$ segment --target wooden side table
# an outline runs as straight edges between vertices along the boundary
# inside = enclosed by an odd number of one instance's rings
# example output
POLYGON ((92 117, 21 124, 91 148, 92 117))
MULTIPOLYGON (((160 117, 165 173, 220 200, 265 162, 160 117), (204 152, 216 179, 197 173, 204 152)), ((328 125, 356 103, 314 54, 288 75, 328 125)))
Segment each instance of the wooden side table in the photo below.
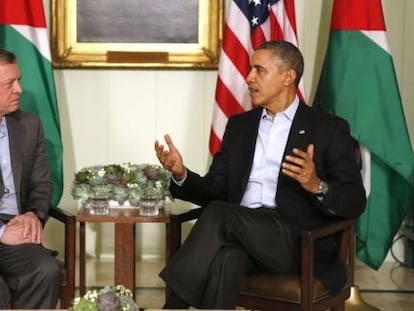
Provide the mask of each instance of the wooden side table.
MULTIPOLYGON (((114 207, 110 209, 110 214, 103 216, 95 216, 90 214, 88 208, 81 208, 76 217, 76 221, 79 222, 80 227, 79 246, 79 287, 80 295, 83 296, 86 291, 86 273, 85 268, 86 264, 85 239, 85 224, 88 222, 109 222, 114 223, 115 229, 115 246, 114 252, 115 260, 114 264, 115 284, 123 284, 125 287, 130 288, 135 296, 135 223, 166 223, 166 263, 170 260, 181 244, 181 226, 183 222, 198 218, 202 208, 184 208, 167 205, 166 207, 160 210, 160 215, 149 217, 139 215, 139 208, 130 208, 114 207)), ((166 288, 166 296, 168 297, 170 291, 166 288)))

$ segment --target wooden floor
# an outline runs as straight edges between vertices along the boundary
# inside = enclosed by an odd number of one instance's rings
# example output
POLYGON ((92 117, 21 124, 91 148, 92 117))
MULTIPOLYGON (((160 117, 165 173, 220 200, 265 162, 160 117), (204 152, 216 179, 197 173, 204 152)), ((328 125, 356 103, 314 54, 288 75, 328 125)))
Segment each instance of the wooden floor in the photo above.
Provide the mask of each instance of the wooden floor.
MULTIPOLYGON (((368 306, 375 306, 377 309, 387 311, 405 311, 414 310, 414 270, 406 268, 396 263, 385 262, 378 271, 373 270, 362 263, 357 262, 355 277, 357 288, 356 293, 361 293, 362 299, 357 305, 359 309, 351 309, 354 311, 367 311, 372 309, 368 306)), ((137 284, 136 293, 139 306, 145 308, 162 308, 164 301, 164 283, 158 276, 159 271, 163 268, 164 262, 159 260, 144 260, 136 263, 137 284)), ((107 284, 113 284, 113 261, 101 259, 87 259, 87 285, 93 287, 101 287, 107 284)))

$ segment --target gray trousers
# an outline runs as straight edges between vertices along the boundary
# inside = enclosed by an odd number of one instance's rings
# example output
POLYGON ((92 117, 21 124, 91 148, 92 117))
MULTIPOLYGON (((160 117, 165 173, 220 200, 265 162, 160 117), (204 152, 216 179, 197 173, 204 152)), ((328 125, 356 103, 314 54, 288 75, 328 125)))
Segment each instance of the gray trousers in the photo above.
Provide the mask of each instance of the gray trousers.
POLYGON ((251 209, 234 204, 223 202, 213 202, 206 206, 186 240, 165 268, 161 271, 160 276, 173 291, 191 306, 203 309, 234 309, 237 303, 242 279, 246 274, 259 271, 264 272, 298 272, 298 267, 295 246, 289 229, 277 210, 265 208, 251 209))
POLYGON ((10 306, 16 309, 52 309, 56 308, 59 295, 59 287, 60 279, 58 263, 54 255, 55 252, 47 249, 40 245, 32 244, 24 244, 15 246, 5 245, 0 243, 0 309, 9 309, 10 306), (10 305, 10 293, 11 289, 14 293, 13 305, 10 305))

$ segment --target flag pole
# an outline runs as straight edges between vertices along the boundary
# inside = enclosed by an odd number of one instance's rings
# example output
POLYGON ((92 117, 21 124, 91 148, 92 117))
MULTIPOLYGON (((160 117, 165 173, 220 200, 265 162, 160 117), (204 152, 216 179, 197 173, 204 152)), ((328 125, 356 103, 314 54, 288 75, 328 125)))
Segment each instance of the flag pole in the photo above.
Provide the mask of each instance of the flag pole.
MULTIPOLYGON (((358 286, 355 285, 355 268, 354 271, 351 271, 351 283, 352 285, 350 290, 350 294, 349 298, 345 302, 345 311, 380 311, 380 309, 365 302, 363 299, 358 286)), ((355 233, 354 238, 350 240, 353 245, 350 245, 350 248, 354 250, 354 255, 349 257, 350 262, 350 266, 355 267, 355 261, 356 252, 355 243, 355 233)))

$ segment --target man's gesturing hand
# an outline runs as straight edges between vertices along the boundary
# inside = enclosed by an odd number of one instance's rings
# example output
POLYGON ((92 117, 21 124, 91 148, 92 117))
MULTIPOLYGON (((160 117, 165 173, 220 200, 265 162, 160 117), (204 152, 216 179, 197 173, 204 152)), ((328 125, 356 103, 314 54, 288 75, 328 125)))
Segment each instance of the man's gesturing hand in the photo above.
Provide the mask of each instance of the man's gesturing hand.
POLYGON ((185 169, 182 157, 180 153, 174 145, 169 135, 167 133, 164 137, 168 149, 166 149, 164 145, 160 144, 158 140, 155 141, 155 149, 157 157, 162 166, 173 174, 176 180, 182 180, 185 176, 185 169))

